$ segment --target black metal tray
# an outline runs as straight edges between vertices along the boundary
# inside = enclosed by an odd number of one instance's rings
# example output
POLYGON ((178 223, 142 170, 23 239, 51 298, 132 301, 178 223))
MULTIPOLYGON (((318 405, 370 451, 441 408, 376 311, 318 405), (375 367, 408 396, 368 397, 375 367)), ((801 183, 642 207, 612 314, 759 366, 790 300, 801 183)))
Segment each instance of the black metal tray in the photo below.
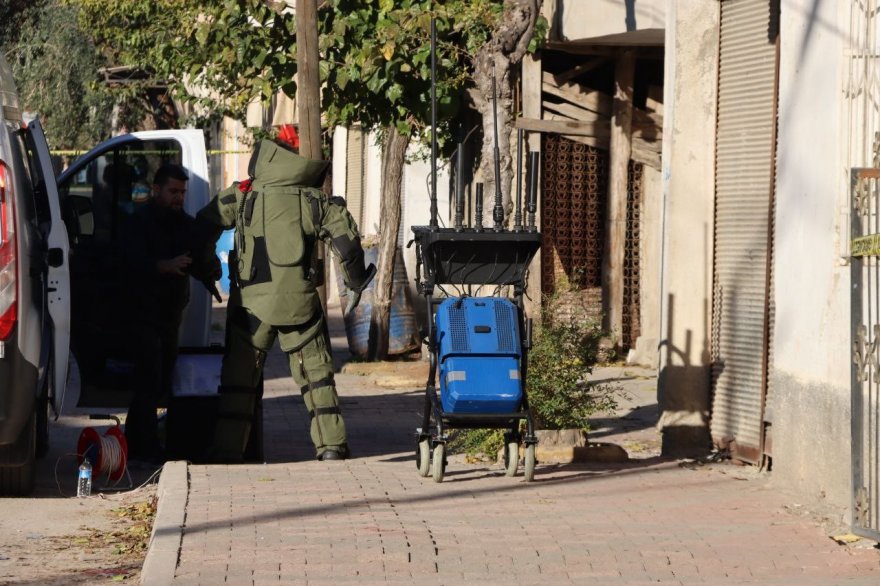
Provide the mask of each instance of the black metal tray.
POLYGON ((533 257, 540 248, 542 237, 539 232, 513 231, 496 232, 490 229, 479 231, 470 228, 459 230, 447 228, 431 228, 427 226, 413 226, 414 239, 418 247, 417 252, 425 269, 425 281, 431 284, 474 285, 513 285, 524 282, 525 273, 533 257))

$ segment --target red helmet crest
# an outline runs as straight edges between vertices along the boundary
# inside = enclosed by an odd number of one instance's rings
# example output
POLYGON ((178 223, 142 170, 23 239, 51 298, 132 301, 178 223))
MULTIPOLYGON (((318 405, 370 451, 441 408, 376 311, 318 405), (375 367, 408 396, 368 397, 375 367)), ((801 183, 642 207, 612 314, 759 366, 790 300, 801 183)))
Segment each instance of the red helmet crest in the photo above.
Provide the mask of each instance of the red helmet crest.
POLYGON ((300 146, 300 140, 298 134, 294 125, 290 124, 283 124, 280 128, 277 139, 293 148, 298 150, 300 146))

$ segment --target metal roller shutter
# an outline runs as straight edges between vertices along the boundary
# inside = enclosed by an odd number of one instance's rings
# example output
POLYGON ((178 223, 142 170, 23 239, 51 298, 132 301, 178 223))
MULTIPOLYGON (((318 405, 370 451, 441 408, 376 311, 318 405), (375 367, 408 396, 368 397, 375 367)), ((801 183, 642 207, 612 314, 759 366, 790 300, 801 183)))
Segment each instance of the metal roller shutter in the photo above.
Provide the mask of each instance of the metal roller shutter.
POLYGON ((714 440, 723 444, 735 439, 735 457, 756 463, 761 458, 763 417, 766 381, 769 289, 768 258, 772 251, 772 226, 770 220, 773 198, 777 90, 776 86, 777 56, 775 25, 771 20, 771 0, 724 0, 721 4, 720 49, 716 159, 716 180, 712 349, 713 396, 711 431, 714 440))
POLYGON ((359 227, 363 225, 363 201, 365 172, 364 171, 364 133, 360 127, 352 127, 348 129, 347 152, 346 159, 347 163, 346 174, 346 200, 347 208, 356 221, 359 227))

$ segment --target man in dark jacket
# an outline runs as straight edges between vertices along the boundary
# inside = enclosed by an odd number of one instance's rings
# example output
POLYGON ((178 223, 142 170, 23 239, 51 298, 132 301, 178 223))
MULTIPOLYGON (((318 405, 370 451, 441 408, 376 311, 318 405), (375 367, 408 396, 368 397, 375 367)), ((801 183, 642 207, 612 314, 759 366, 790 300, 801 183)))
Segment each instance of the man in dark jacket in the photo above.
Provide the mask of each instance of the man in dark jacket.
POLYGON ((300 388, 311 419, 310 433, 319 460, 344 459, 349 455, 346 432, 335 387, 327 326, 315 285, 321 270, 315 268, 314 259, 317 241, 325 241, 339 257, 344 280, 349 290, 349 305, 353 307, 375 273, 375 266, 365 267, 358 228, 341 198, 329 197, 318 189, 330 163, 302 158, 282 141, 262 140, 251 156, 248 180, 224 189, 196 215, 199 220, 213 227, 217 238, 224 229, 236 228, 235 265, 230 267, 238 288, 230 299, 227 318, 226 351, 222 365, 220 398, 212 459, 219 461, 241 461, 258 399, 257 394, 266 355, 277 338, 288 355, 291 373, 300 388))
POLYGON ((126 418, 125 433, 131 459, 155 462, 164 459, 158 436, 157 408, 161 401, 170 397, 173 372, 178 353, 178 335, 183 313, 190 296, 189 274, 204 280, 219 276, 219 266, 213 266, 213 254, 207 259, 205 242, 199 242, 195 219, 183 211, 188 179, 186 171, 178 165, 166 164, 157 170, 153 183, 152 197, 132 215, 124 228, 122 239, 125 271, 131 312, 128 318, 127 336, 129 345, 137 349, 134 358, 135 393, 126 418))

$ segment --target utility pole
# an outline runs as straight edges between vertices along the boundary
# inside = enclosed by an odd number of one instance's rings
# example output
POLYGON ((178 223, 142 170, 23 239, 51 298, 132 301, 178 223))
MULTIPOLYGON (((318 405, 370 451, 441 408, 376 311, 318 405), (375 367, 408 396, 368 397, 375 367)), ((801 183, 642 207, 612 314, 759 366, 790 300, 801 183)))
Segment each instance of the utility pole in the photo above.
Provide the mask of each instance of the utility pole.
MULTIPOLYGON (((319 60, 317 21, 317 0, 296 0, 297 78, 297 99, 300 145, 300 154, 310 159, 322 160, 319 60)), ((326 283, 327 267, 323 265, 326 256, 323 246, 319 242, 316 252, 324 272, 323 279, 326 283)), ((318 288, 319 297, 326 314, 327 302, 326 285, 318 288)))
POLYGON ((298 77, 297 97, 300 144, 300 154, 308 158, 322 160, 319 61, 317 22, 317 0, 296 0, 297 53, 298 77))

